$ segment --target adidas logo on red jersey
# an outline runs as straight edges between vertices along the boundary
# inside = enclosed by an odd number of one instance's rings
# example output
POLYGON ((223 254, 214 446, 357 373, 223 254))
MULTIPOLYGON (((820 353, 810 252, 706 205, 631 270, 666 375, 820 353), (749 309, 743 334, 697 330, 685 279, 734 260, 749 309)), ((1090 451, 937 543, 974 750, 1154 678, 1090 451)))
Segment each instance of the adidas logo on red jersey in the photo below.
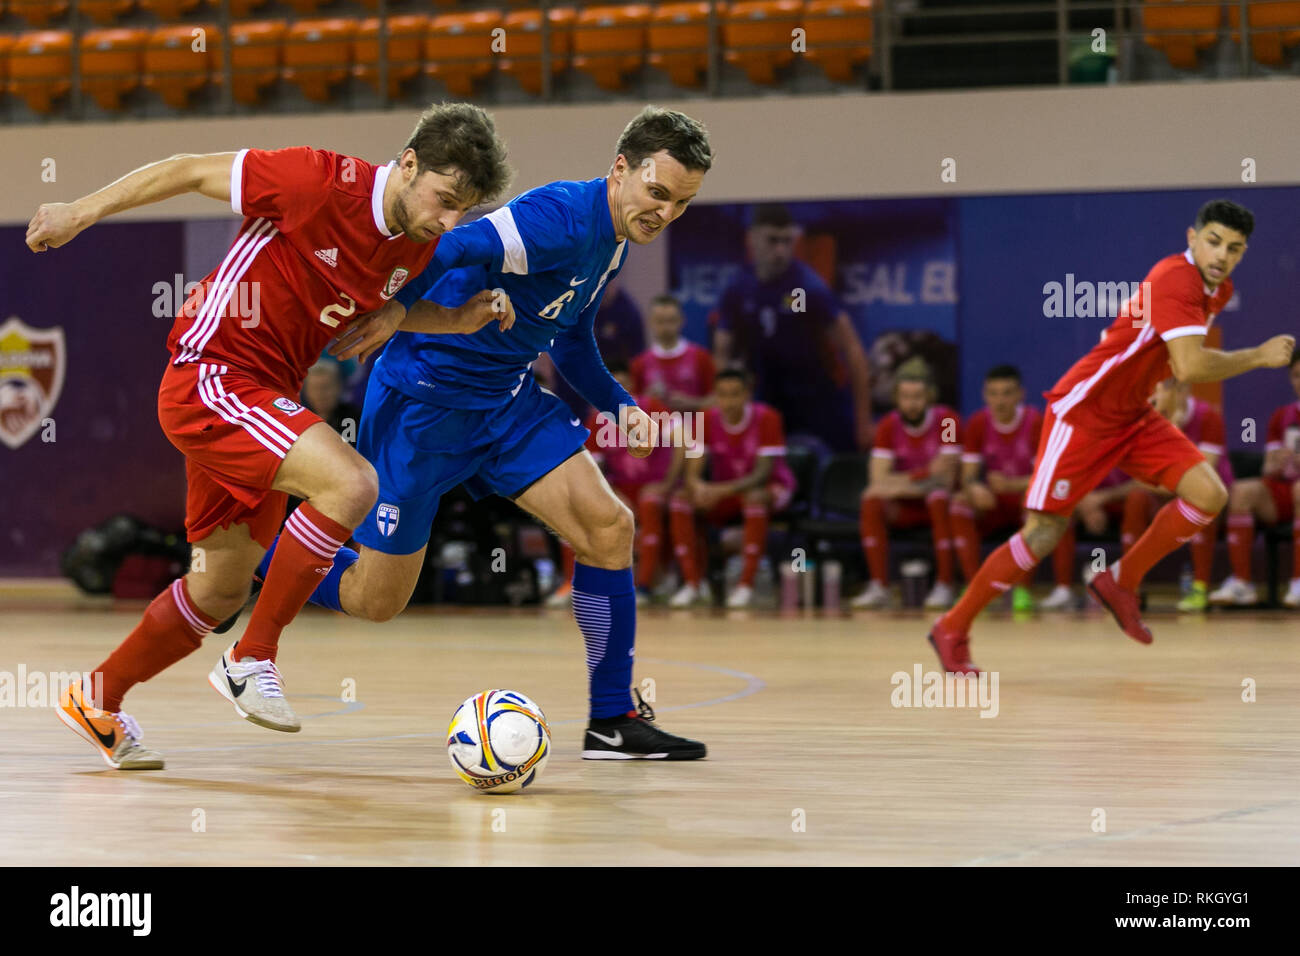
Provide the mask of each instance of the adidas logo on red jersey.
POLYGON ((337 255, 338 251, 336 247, 335 248, 315 250, 315 255, 331 267, 337 267, 337 255))

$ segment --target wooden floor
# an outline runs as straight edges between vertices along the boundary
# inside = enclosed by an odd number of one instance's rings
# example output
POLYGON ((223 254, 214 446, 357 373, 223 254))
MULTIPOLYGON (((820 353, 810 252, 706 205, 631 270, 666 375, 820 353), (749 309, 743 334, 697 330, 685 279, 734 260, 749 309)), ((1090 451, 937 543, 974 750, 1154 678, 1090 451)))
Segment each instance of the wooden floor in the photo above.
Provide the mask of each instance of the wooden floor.
MULTIPOLYGON (((168 761, 165 772, 112 772, 46 708, 0 709, 0 864, 824 864, 959 865, 1294 864, 1300 861, 1300 644, 1295 616, 1228 614, 1188 620, 1153 615, 1156 644, 1141 648, 1097 613, 1020 620, 987 615, 975 629, 974 658, 999 676, 997 717, 981 719, 978 709, 895 708, 891 674, 936 667, 924 637, 927 618, 897 614, 783 618, 771 613, 649 612, 641 617, 637 679, 652 678, 660 722, 670 730, 707 741, 710 759, 693 763, 589 762, 578 758, 585 713, 585 660, 577 629, 566 612, 409 612, 392 623, 373 625, 308 611, 286 634, 279 659, 291 699, 305 720, 300 735, 277 734, 246 723, 205 682, 220 640, 131 692, 127 706, 168 761), (554 731, 554 756, 536 785, 520 795, 479 795, 452 776, 442 744, 451 711, 466 695, 491 686, 519 689, 543 704, 554 731), (1243 680, 1255 680, 1257 701, 1242 702, 1243 680), (355 680, 356 703, 339 700, 348 679, 355 680)), ((140 610, 39 597, 0 602, 0 672, 85 670, 95 665, 134 623, 140 610)))

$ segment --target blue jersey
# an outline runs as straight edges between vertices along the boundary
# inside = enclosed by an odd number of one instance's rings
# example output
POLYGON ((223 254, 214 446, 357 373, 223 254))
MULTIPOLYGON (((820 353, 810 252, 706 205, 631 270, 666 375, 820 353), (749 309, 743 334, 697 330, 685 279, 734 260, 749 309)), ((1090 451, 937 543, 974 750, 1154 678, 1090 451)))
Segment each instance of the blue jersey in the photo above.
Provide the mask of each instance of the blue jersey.
POLYGON ((597 409, 617 415, 618 406, 635 402, 610 375, 600 357, 592 327, 607 283, 622 267, 628 243, 615 238, 604 178, 581 182, 559 181, 530 190, 475 222, 455 228, 443 236, 431 264, 395 296, 408 308, 421 297, 454 308, 484 289, 503 289, 510 297, 517 315, 514 326, 504 333, 492 322, 472 335, 397 333, 386 347, 374 371, 386 385, 432 405, 466 409, 497 408, 512 399, 531 377, 530 367, 541 352, 548 351, 561 374, 597 409))

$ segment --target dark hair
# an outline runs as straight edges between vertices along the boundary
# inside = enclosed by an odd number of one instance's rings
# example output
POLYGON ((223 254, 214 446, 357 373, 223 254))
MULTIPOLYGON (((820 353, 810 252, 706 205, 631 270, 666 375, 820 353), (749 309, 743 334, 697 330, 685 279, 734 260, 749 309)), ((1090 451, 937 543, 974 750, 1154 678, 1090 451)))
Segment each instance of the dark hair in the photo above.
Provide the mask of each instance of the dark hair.
POLYGON ((751 228, 765 226, 779 228, 787 228, 795 223, 787 207, 781 204, 762 204, 755 207, 750 224, 751 228))
POLYGON ((1015 380, 1017 384, 1022 384, 1022 378, 1020 370, 1015 365, 1003 364, 992 368, 986 373, 985 378, 986 382, 993 380, 1010 379, 1015 380))
POLYGON ((751 388, 751 377, 749 372, 744 367, 737 365, 729 365, 717 372, 714 380, 715 386, 724 380, 729 379, 734 379, 740 381, 745 388, 751 388))
POLYGON ((1254 217, 1250 210, 1234 202, 1224 199, 1216 199, 1206 202, 1198 211, 1194 225, 1195 229, 1199 230, 1209 223, 1216 222, 1242 233, 1247 239, 1251 235, 1254 225, 1254 217))
POLYGON ((682 113, 653 106, 646 106, 625 128, 616 144, 616 153, 623 155, 631 168, 639 168, 645 159, 662 150, 666 152, 689 171, 707 172, 711 168, 713 156, 706 129, 700 122, 682 113))
POLYGON ((651 303, 652 307, 662 305, 670 305, 680 312, 682 308, 680 300, 675 296, 669 293, 665 293, 654 296, 651 303))
POLYGON ((506 147, 497 135, 492 117, 481 108, 467 103, 438 103, 423 111, 404 148, 415 150, 420 174, 432 170, 445 175, 454 169, 459 175, 458 189, 466 199, 473 198, 476 204, 494 201, 504 193, 511 179, 511 171, 506 161, 506 147))

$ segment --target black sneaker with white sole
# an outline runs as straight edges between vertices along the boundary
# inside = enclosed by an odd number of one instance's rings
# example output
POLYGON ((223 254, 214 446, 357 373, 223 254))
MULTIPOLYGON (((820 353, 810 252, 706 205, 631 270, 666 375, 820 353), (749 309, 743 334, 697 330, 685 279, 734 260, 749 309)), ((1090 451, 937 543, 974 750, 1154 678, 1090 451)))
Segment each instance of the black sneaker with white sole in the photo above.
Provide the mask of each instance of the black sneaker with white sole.
POLYGON ((241 608, 228 618, 213 628, 213 634, 224 634, 231 630, 237 622, 242 613, 243 609, 255 603, 263 585, 263 579, 254 574, 251 586, 249 598, 241 608))
POLYGON ((592 719, 585 734, 582 758, 608 760, 643 759, 688 760, 705 758, 707 751, 703 743, 670 734, 653 725, 654 712, 634 688, 637 698, 637 712, 612 718, 592 719))

